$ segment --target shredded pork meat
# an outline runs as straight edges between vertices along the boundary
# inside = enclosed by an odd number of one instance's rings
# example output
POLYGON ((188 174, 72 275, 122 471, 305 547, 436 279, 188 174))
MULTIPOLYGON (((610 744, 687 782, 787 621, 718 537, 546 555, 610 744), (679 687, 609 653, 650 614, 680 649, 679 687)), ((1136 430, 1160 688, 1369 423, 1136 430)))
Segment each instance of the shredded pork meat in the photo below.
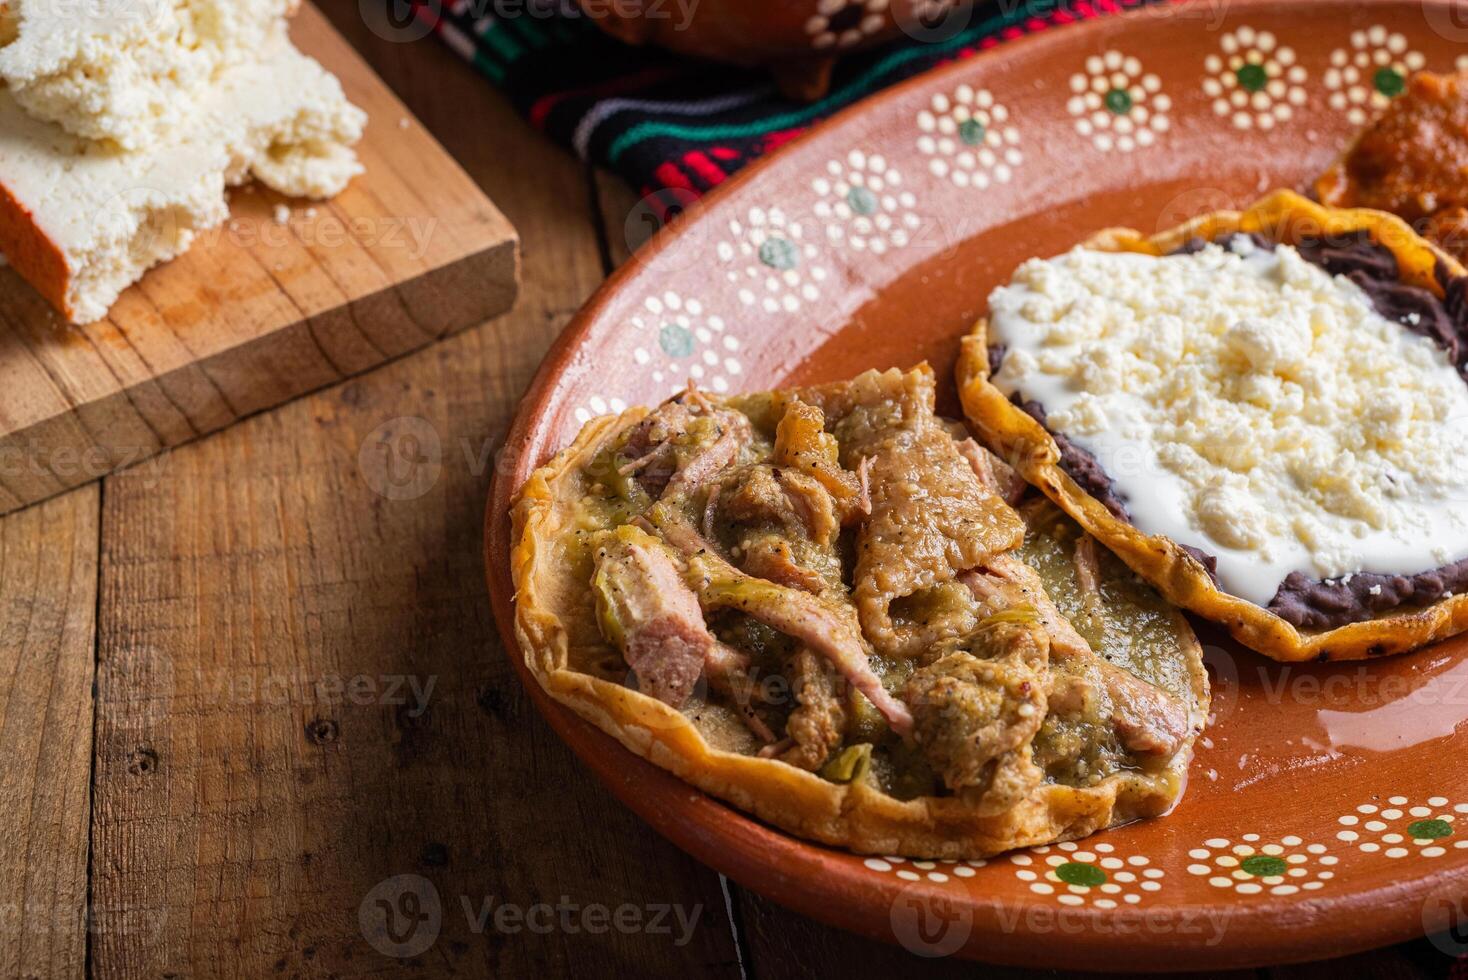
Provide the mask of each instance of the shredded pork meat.
POLYGON ((982 485, 1012 506, 1018 504, 1030 487, 1015 469, 970 438, 962 438, 957 445, 959 451, 968 462, 982 485))
POLYGON ((752 431, 748 418, 740 412, 714 408, 693 388, 660 406, 639 422, 629 434, 622 452, 628 461, 619 468, 623 475, 633 475, 652 498, 689 493, 703 486, 736 460, 740 452, 752 439, 752 431))
POLYGON ((772 462, 783 469, 801 473, 817 481, 829 494, 842 522, 848 524, 871 512, 864 467, 859 464, 855 473, 843 469, 839 460, 839 445, 834 435, 825 431, 825 415, 820 408, 797 398, 788 399, 777 427, 772 462))
MULTIPOLYGON (((1067 665, 1071 671, 1084 677, 1089 673, 1104 690, 1114 707, 1110 719, 1119 740, 1131 751, 1152 755, 1169 755, 1179 748, 1189 729, 1188 709, 1176 698, 1152 684, 1100 658, 1050 599, 1036 573, 1027 565, 1009 555, 991 558, 986 567, 965 574, 963 581, 986 608, 997 610, 1026 606, 1033 608, 1048 635, 1055 661, 1080 660, 1084 666, 1067 665)), ((1080 691, 1070 691, 1069 699, 1081 697, 1080 691)), ((1063 704, 1078 703, 1068 699, 1063 704)))
POLYGON ((664 546, 655 538, 633 527, 624 527, 603 535, 596 552, 593 585, 604 630, 617 640, 629 667, 636 675, 640 690, 676 708, 687 701, 708 660, 722 660, 727 656, 706 626, 695 593, 685 584, 682 573, 664 546))
POLYGON ((848 716, 839 676, 829 661, 806 649, 801 649, 791 657, 786 672, 797 705, 787 721, 786 730, 790 745, 779 756, 783 761, 809 771, 817 771, 825 764, 831 752, 842 744, 845 738, 848 716))
POLYGON ((989 556, 1011 550, 1022 541, 1025 527, 1016 513, 981 483, 950 434, 934 415, 936 396, 931 372, 866 374, 846 386, 811 389, 810 397, 838 416, 836 431, 845 459, 865 467, 871 513, 858 529, 853 593, 864 631, 879 653, 909 659, 974 625, 970 611, 949 603, 941 588, 989 556), (894 603, 902 602, 918 615, 894 614, 894 603))
POLYGON ((1039 784, 1043 774, 1033 762, 1030 745, 1046 716, 1044 671, 1050 642, 1043 630, 1029 625, 1001 623, 973 634, 960 649, 944 655, 913 673, 903 693, 914 714, 914 739, 951 790, 968 792, 978 798, 982 814, 1007 811, 1039 784))
MULTIPOLYGON (((1003 813, 1031 795, 1057 760, 1074 767, 1094 758, 1097 724, 1134 759, 1174 755, 1188 734, 1190 712, 1178 698, 1100 657, 1050 599, 1037 572, 1017 556, 1027 525, 1012 507, 1028 489, 1013 469, 936 415, 932 373, 869 372, 849 383, 737 400, 713 399, 691 388, 644 417, 614 449, 621 500, 634 509, 628 524, 596 534, 593 584, 603 634, 621 650, 642 691, 676 708, 689 701, 701 676, 763 745, 758 754, 834 778, 827 766, 843 752, 905 751, 923 780, 969 799, 982 814, 1003 813), (781 675, 792 699, 784 704, 755 682, 765 671, 781 675), (1059 738, 1035 741, 1050 718, 1079 720, 1059 738)), ((1094 541, 1082 534, 1072 556, 1088 619, 1076 622, 1088 631, 1104 613, 1101 559, 1094 541)))
POLYGON ((871 666, 858 622, 849 608, 776 583, 746 575, 719 556, 713 546, 686 524, 668 518, 658 527, 668 542, 683 555, 689 566, 688 578, 704 609, 735 609, 803 643, 811 650, 830 660, 843 676, 875 706, 895 732, 905 734, 911 729, 912 719, 907 707, 888 692, 871 666))

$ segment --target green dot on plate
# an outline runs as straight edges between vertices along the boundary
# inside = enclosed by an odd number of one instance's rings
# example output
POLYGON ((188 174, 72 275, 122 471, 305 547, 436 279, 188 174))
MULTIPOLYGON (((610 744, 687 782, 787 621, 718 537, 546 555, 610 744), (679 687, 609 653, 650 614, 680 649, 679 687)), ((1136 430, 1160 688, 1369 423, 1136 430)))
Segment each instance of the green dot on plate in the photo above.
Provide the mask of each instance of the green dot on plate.
POLYGON ((1267 75, 1263 66, 1255 63, 1245 63, 1238 68, 1235 73, 1240 86, 1248 92, 1258 92, 1266 87, 1267 75))
POLYGON ((1380 68, 1375 74, 1373 81, 1375 89, 1383 95, 1393 98, 1399 95, 1405 89, 1405 79, 1402 74, 1390 66, 1380 68))
POLYGON ((786 270, 795 268, 799 261, 797 249, 793 243, 784 237, 773 236, 768 238, 760 244, 758 251, 759 258, 762 263, 772 268, 786 270))
POLYGON ((669 323, 663 325, 659 333, 659 345, 668 356, 677 358, 686 357, 692 354, 695 344, 694 339, 689 330, 677 324, 669 323))
POLYGON ((959 135, 963 142, 970 146, 976 146, 982 143, 986 134, 986 126, 977 119, 970 118, 962 122, 958 128, 959 135))
POLYGON ((1437 839, 1452 836, 1453 832, 1452 824, 1440 819, 1427 819, 1414 822, 1407 828, 1409 837, 1419 840, 1437 839))
POLYGON ((853 211, 858 214, 865 215, 871 215, 877 210, 878 202, 875 194, 867 187, 856 186, 851 188, 846 195, 846 200, 853 211))
POLYGON ((1271 877, 1283 875, 1287 869, 1288 865, 1284 859, 1269 855, 1257 854, 1244 858, 1240 863, 1240 868, 1248 874, 1257 877, 1271 877))
POLYGON ((1095 887, 1106 883, 1107 875, 1102 869, 1092 864, 1075 862, 1067 862, 1056 867, 1055 874, 1063 882, 1070 885, 1090 887, 1095 887))
POLYGON ((1108 110, 1117 115, 1123 115, 1129 112, 1133 106, 1133 98, 1129 92, 1120 88, 1113 88, 1107 92, 1103 98, 1103 102, 1108 110))

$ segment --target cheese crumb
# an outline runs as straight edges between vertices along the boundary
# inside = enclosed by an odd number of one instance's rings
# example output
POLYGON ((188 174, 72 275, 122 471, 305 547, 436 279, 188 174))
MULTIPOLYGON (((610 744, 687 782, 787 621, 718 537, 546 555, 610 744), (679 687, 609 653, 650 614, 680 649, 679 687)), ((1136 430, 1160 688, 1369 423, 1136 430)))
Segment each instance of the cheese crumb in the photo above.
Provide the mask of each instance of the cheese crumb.
POLYGON ((1007 349, 993 382, 1005 393, 1040 402, 1053 429, 1064 433, 1101 462, 1141 530, 1200 547, 1216 556, 1223 589, 1264 606, 1291 571, 1331 580, 1357 572, 1416 573, 1468 555, 1468 524, 1460 514, 1468 500, 1468 387, 1441 348, 1377 312, 1361 288, 1308 262, 1289 246, 1263 250, 1241 235, 1224 246, 1210 245, 1193 254, 1163 257, 1078 249, 1053 259, 1028 261, 990 297, 990 339, 1007 349))
POLYGON ((273 220, 278 225, 285 225, 289 223, 291 216, 291 210, 286 204, 276 204, 273 209, 273 220))
POLYGON ((1252 254, 1256 251, 1257 247, 1254 241, 1248 235, 1240 234, 1233 235, 1228 243, 1229 250, 1235 254, 1241 256, 1247 256, 1252 254))
POLYGON ((55 123, 77 137, 113 143, 125 150, 145 149, 165 141, 196 109, 223 70, 255 60, 260 52, 285 41, 287 16, 295 11, 299 0, 88 0, 84 3, 64 3, 53 0, 7 0, 3 6, 9 29, 0 34, 0 78, 18 104, 32 117, 55 123))

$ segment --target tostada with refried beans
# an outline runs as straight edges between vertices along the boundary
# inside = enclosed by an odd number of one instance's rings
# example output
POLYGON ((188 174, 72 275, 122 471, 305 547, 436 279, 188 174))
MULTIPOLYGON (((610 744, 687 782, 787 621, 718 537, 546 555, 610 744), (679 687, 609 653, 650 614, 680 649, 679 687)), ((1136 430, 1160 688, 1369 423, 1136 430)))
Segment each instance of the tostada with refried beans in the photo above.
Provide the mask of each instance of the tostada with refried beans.
POLYGON ((1468 280, 1461 265, 1394 216, 1372 210, 1328 208, 1282 190, 1239 212, 1218 212, 1151 238, 1130 230, 1105 231, 1063 256, 1028 261, 990 299, 988 316, 965 341, 958 372, 965 413, 988 445, 1169 600, 1226 626, 1238 640, 1278 660, 1353 659, 1408 651, 1468 628, 1468 280))
POLYGON ((1199 645, 1182 616, 961 428, 935 416, 935 376, 925 367, 868 373, 846 383, 725 398, 690 389, 659 406, 591 420, 572 444, 526 481, 513 504, 515 627, 529 670, 549 694, 644 758, 787 831, 861 852, 974 859, 1019 847, 1079 838, 1109 826, 1164 813, 1176 802, 1210 701, 1199 645))

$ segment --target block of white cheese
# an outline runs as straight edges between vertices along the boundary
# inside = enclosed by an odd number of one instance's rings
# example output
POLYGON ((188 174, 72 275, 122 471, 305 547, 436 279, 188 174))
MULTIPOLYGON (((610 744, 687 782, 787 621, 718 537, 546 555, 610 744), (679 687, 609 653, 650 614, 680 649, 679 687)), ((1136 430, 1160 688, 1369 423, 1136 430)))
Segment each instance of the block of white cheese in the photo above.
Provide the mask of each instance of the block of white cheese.
POLYGON ((351 147, 361 137, 366 115, 347 101, 336 78, 281 37, 251 59, 221 71, 193 111, 146 149, 125 152, 115 144, 81 139, 27 113, 11 94, 0 88, 0 253, 72 322, 86 323, 103 317, 120 292, 152 266, 181 254, 199 232, 222 223, 227 217, 226 188, 253 178, 286 195, 323 198, 339 193, 361 168, 351 147))
POLYGON ((54 122, 73 135, 114 142, 128 150, 143 149, 167 140, 207 95, 210 86, 227 68, 254 60, 285 36, 287 16, 295 10, 299 0, 87 0, 83 3, 64 3, 57 0, 0 0, 0 78, 18 105, 34 118, 54 122))

